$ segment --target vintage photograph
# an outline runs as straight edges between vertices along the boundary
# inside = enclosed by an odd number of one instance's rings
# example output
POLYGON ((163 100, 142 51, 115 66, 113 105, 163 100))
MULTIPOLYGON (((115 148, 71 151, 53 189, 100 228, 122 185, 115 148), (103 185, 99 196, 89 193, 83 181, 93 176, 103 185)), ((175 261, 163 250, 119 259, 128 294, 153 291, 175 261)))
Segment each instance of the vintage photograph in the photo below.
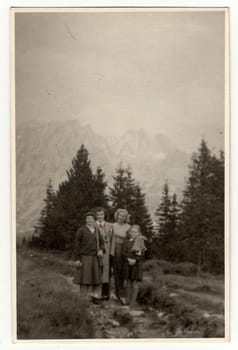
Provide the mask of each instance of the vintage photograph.
POLYGON ((229 240, 227 171, 229 156, 228 12, 227 8, 146 8, 28 8, 11 8, 12 42, 11 48, 12 66, 12 121, 13 265, 13 298, 15 341, 105 339, 194 339, 226 340, 228 333, 228 252, 226 248, 229 240))

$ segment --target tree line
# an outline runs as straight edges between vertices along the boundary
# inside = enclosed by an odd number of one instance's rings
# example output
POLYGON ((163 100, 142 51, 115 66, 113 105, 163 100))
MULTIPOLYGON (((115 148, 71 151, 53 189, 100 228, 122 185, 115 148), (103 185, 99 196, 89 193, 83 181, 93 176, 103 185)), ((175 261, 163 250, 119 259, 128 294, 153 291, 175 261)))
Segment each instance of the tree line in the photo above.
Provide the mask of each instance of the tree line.
POLYGON ((187 261, 197 264, 203 269, 218 273, 223 272, 224 264, 224 153, 220 152, 219 156, 213 155, 203 139, 197 153, 193 154, 189 168, 189 175, 187 179, 181 201, 179 203, 176 194, 170 195, 169 185, 166 181, 163 189, 162 197, 154 216, 157 226, 156 230, 146 204, 145 194, 142 190, 139 183, 134 179, 130 167, 125 168, 121 166, 117 168, 113 177, 113 185, 109 187, 106 181, 104 172, 100 167, 93 173, 87 150, 83 144, 73 159, 71 167, 66 173, 66 177, 55 192, 51 180, 47 185, 45 202, 31 243, 49 249, 71 250, 73 245, 76 231, 84 222, 84 214, 88 211, 100 206, 106 209, 109 221, 113 221, 113 215, 117 208, 126 208, 130 214, 130 224, 140 224, 143 233, 147 239, 147 257, 153 257, 178 262, 187 261))
POLYGON ((43 247, 50 249, 59 249, 64 250, 71 249, 73 245, 76 231, 80 226, 84 224, 84 215, 87 211, 92 210, 98 207, 104 207, 107 213, 107 219, 112 222, 115 211, 119 208, 126 208, 130 214, 130 221, 132 224, 136 223, 140 225, 143 233, 148 239, 152 236, 153 228, 153 223, 147 208, 145 200, 145 196, 138 182, 133 178, 132 173, 129 167, 125 168, 119 166, 113 178, 115 184, 108 189, 103 170, 99 167, 94 175, 92 170, 87 149, 83 144, 73 159, 71 168, 66 172, 67 178, 61 183, 56 191, 54 191, 51 180, 47 185, 45 203, 38 223, 35 228, 35 240, 43 247))
POLYGON ((186 181, 185 187, 181 201, 178 203, 176 194, 170 195, 168 182, 164 185, 161 202, 157 209, 155 214, 158 225, 158 234, 154 240, 154 246, 160 258, 176 262, 187 261, 197 264, 201 269, 217 273, 224 273, 224 151, 220 152, 219 156, 213 155, 203 139, 197 152, 193 154, 189 168, 189 175, 186 181))

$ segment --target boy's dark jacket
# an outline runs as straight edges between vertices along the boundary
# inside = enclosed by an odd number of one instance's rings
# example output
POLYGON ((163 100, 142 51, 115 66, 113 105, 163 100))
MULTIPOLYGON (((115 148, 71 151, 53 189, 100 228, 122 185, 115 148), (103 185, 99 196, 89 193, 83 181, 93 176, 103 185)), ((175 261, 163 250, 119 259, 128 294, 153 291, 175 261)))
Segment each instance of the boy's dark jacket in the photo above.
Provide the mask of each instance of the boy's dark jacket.
POLYGON ((143 270, 142 262, 144 257, 144 253, 140 254, 142 255, 137 255, 137 253, 133 251, 133 253, 131 250, 133 246, 134 242, 132 239, 126 239, 123 245, 122 253, 124 258, 123 261, 123 274, 124 280, 136 280, 140 281, 142 280, 143 270), (133 259, 137 260, 136 261, 135 265, 131 266, 129 265, 128 258, 133 259))

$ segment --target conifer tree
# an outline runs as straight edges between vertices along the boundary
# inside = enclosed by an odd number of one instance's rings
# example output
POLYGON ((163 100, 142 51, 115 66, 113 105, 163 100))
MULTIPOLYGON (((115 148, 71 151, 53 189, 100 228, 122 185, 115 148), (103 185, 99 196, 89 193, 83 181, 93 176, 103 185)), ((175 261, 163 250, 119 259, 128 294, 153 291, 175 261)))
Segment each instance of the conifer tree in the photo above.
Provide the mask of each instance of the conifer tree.
POLYGON ((169 193, 169 186, 166 181, 163 190, 161 202, 155 213, 155 216, 159 227, 159 231, 158 235, 154 239, 154 243, 155 253, 158 257, 173 261, 177 259, 178 255, 177 248, 177 231, 179 219, 179 206, 177 200, 176 194, 173 195, 171 200, 169 193))
POLYGON ((96 171, 96 173, 93 177, 95 189, 94 187, 94 206, 98 207, 102 207, 106 209, 108 208, 108 197, 105 192, 107 187, 107 183, 105 180, 105 175, 103 171, 99 166, 96 171))
POLYGON ((156 210, 155 215, 156 220, 159 226, 159 236, 165 236, 168 234, 169 226, 170 205, 169 187, 167 182, 166 182, 163 188, 161 203, 160 204, 156 210))
POLYGON ((208 204, 210 208, 209 222, 207 242, 207 258, 206 263, 207 269, 218 273, 224 272, 224 214, 225 216, 224 209, 224 154, 221 150, 219 158, 213 155, 211 161, 211 168, 212 170, 209 177, 210 187, 213 189, 209 197, 209 202, 208 204))
POLYGON ((180 243, 180 247, 183 252, 183 260, 191 261, 195 263, 200 267, 215 271, 221 269, 223 264, 222 261, 217 261, 218 257, 223 257, 224 247, 223 248, 224 225, 224 164, 222 164, 222 157, 219 159, 211 153, 207 146, 206 142, 202 139, 198 152, 193 155, 190 167, 190 173, 187 181, 182 204, 182 208, 181 223, 179 233, 180 243))
POLYGON ((41 215, 39 220, 36 226, 35 227, 32 243, 34 244, 39 242, 40 241, 48 241, 50 240, 52 235, 53 235, 51 224, 53 217, 54 209, 56 202, 56 196, 53 187, 51 179, 50 179, 47 185, 46 190, 46 197, 44 200, 45 204, 42 210, 41 211, 41 215), (39 236, 40 236, 40 240, 39 240, 39 236))
POLYGON ((70 249, 74 241, 76 231, 84 222, 84 215, 86 212, 99 205, 106 205, 107 198, 104 192, 107 184, 104 180, 104 174, 102 170, 98 169, 95 175, 93 175, 87 149, 85 148, 83 144, 73 159, 71 168, 66 173, 68 178, 60 184, 55 197, 55 203, 53 211, 46 215, 49 222, 49 227, 43 230, 42 236, 45 240, 45 246, 58 249, 70 249), (54 232, 50 237, 47 232, 54 232))
POLYGON ((112 205, 111 205, 113 214, 118 208, 123 208, 127 209, 130 215, 130 223, 140 225, 142 232, 150 241, 153 229, 153 224, 149 213, 146 204, 145 194, 142 191, 139 184, 135 180, 132 176, 131 168, 125 168, 119 167, 116 171, 116 175, 113 177, 114 181, 114 185, 110 189, 110 198, 112 205))
POLYGON ((180 212, 179 205, 177 201, 177 195, 174 193, 171 200, 170 204, 170 208, 169 221, 170 232, 176 233, 179 223, 179 216, 180 212))
POLYGON ((148 240, 150 240, 152 235, 153 229, 153 223, 147 208, 146 203, 145 195, 142 191, 138 183, 134 187, 134 193, 135 197, 134 208, 132 205, 131 210, 131 223, 134 224, 138 224, 141 228, 142 233, 145 235, 148 240))
POLYGON ((135 185, 135 181, 132 177, 132 175, 131 171, 129 167, 125 169, 120 166, 120 167, 116 169, 116 174, 113 178, 114 182, 113 187, 109 188, 110 195, 111 207, 112 212, 114 212, 119 208, 124 208, 130 211, 130 209, 135 207, 135 195, 134 191, 135 185))

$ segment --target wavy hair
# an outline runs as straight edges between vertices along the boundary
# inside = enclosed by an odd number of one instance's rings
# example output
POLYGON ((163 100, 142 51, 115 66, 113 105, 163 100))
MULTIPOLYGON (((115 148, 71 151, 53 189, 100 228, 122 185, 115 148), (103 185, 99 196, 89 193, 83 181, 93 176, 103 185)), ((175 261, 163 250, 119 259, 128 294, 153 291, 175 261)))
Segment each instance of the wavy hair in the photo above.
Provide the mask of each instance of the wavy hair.
POLYGON ((125 223, 128 223, 130 216, 127 210, 125 209, 119 208, 119 210, 118 208, 114 214, 114 219, 117 223, 118 219, 118 215, 121 213, 122 213, 126 214, 125 221, 125 223))

